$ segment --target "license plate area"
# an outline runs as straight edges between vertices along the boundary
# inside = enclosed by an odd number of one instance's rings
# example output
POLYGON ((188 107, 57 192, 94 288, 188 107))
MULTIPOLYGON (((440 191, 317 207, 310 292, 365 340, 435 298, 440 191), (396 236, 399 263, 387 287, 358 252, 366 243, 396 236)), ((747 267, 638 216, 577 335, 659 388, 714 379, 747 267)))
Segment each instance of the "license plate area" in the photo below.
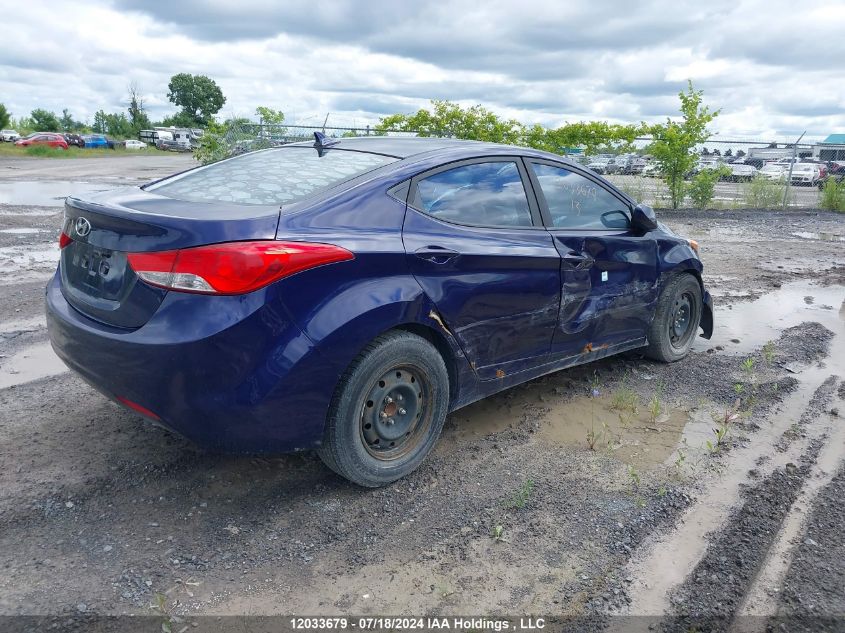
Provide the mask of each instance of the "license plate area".
POLYGON ((103 248, 77 241, 65 248, 63 254, 63 261, 68 281, 71 286, 80 291, 98 299, 113 300, 119 300, 124 293, 128 279, 127 270, 127 261, 124 253, 103 248))

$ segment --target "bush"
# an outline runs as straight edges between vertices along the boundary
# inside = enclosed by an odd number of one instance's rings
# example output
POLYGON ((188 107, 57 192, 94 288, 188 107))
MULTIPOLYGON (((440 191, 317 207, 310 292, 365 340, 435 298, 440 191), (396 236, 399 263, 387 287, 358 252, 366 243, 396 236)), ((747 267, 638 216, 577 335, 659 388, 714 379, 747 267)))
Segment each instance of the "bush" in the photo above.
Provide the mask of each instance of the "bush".
POLYGON ((752 179, 744 188, 743 202, 745 206, 752 208, 770 208, 782 206, 783 201, 784 189, 786 185, 784 180, 773 181, 757 174, 752 179))
POLYGON ((721 177, 730 175, 730 170, 721 165, 718 169, 704 169, 694 176, 687 188, 687 193, 691 200, 692 204, 695 208, 704 209, 711 203, 714 197, 716 183, 720 180, 721 177))
POLYGON ((834 211, 845 212, 845 180, 838 182, 833 178, 829 178, 826 182, 823 189, 820 204, 821 208, 834 211))

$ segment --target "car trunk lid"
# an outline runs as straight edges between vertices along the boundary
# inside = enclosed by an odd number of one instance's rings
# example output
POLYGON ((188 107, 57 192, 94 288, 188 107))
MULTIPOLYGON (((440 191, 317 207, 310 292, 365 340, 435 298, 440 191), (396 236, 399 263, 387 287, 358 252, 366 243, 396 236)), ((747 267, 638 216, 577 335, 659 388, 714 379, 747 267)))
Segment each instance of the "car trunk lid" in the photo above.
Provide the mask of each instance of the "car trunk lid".
POLYGON ((274 239, 280 212, 278 205, 241 205, 234 203, 196 202, 177 200, 136 188, 97 195, 84 200, 71 197, 66 200, 63 233, 72 240, 61 250, 61 274, 63 294, 72 306, 90 318, 115 327, 136 328, 146 323, 164 299, 168 291, 143 283, 128 264, 127 254, 171 250, 232 241, 274 239))

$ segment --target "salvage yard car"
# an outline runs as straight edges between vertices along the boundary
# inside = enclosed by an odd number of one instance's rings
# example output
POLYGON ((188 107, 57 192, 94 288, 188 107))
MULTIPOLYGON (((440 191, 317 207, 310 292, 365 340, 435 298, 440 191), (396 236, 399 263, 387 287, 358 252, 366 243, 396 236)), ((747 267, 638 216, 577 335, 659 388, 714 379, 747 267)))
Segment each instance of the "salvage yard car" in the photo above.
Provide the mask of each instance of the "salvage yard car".
POLYGON ((0 132, 0 141, 5 142, 13 142, 20 139, 20 134, 15 130, 9 129, 5 129, 0 132))
POLYGON ((59 149, 68 150, 68 145, 62 134, 47 132, 35 132, 14 142, 16 146, 23 147, 43 145, 59 149))
POLYGON ((792 168, 791 179, 792 185, 811 186, 816 186, 821 178, 821 172, 819 166, 814 163, 797 163, 792 168))
POLYGON ((712 301, 703 283, 697 244, 660 225, 650 207, 640 205, 601 177, 559 156, 531 149, 451 139, 378 137, 330 140, 317 132, 316 141, 251 152, 142 186, 66 201, 60 241, 60 264, 45 293, 50 342, 64 362, 110 399, 211 449, 240 452, 273 452, 315 448, 328 467, 361 486, 387 485, 417 468, 434 446, 448 413, 490 395, 548 373, 636 348, 665 363, 685 358, 699 330, 708 339, 713 331, 712 301))

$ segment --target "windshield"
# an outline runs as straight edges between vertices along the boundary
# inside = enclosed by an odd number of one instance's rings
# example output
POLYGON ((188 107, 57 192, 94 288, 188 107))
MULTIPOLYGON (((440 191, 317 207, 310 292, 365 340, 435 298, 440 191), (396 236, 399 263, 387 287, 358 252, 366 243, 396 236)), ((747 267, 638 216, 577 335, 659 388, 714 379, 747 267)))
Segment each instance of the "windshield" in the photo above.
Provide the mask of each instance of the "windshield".
POLYGON ((178 175, 148 187, 148 191, 179 200, 207 202, 225 201, 246 204, 265 205, 290 203, 397 160, 396 158, 361 152, 330 150, 320 157, 313 148, 300 146, 274 149, 245 154, 178 175))

